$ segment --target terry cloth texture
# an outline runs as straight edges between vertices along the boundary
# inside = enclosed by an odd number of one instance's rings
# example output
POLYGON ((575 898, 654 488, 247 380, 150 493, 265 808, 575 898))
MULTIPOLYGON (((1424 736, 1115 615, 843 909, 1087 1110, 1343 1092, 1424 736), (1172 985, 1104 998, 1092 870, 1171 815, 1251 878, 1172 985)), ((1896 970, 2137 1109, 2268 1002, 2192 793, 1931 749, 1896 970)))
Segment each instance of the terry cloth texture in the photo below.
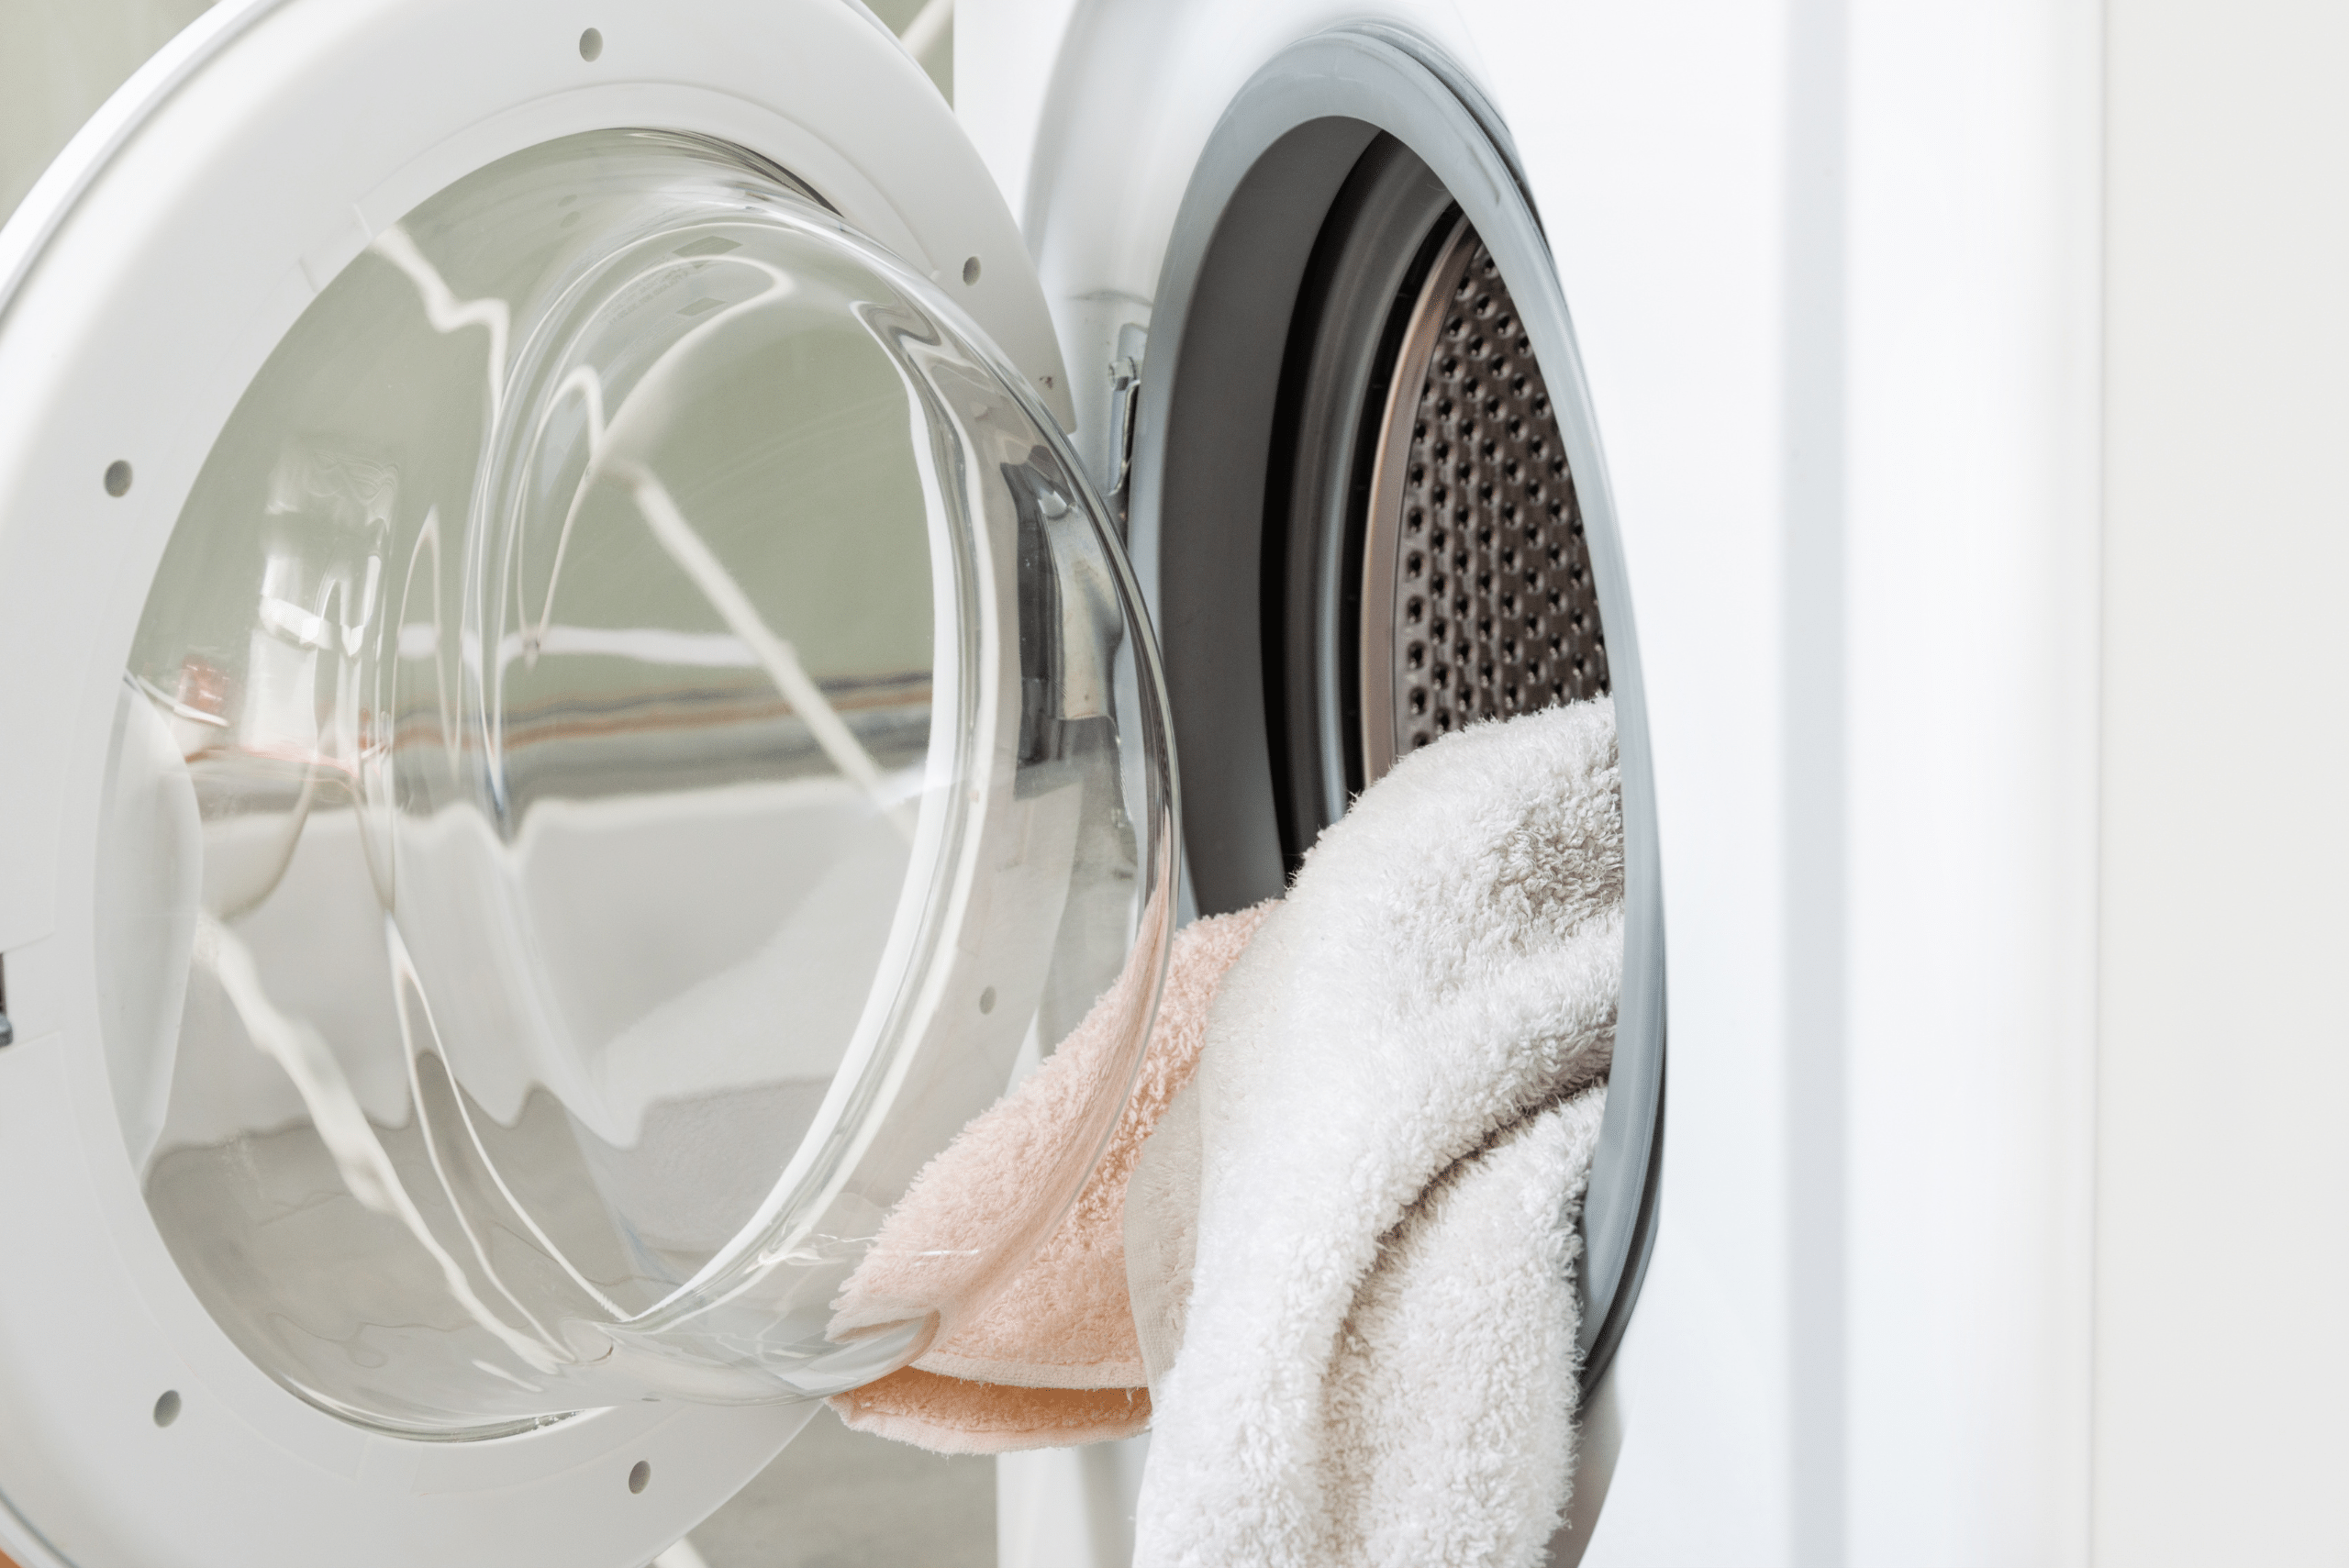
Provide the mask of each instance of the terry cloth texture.
POLYGON ((1137 1568, 1538 1563, 1567 1499, 1577 1366, 1573 1219, 1595 1141, 1613 1040, 1621 961, 1622 844, 1611 704, 1604 699, 1464 730, 1406 759, 1328 831, 1226 978, 1212 1009, 1198 1070, 1163 1153, 1153 1145, 1128 1197, 1132 1273, 1193 1261, 1186 1295, 1178 1280, 1136 1278, 1132 1289, 1153 1365, 1170 1347, 1173 1363, 1152 1381, 1157 1410, 1137 1518, 1137 1568), (1197 1178, 1187 1176, 1179 1132, 1195 1116, 1197 1178))
MULTIPOLYGON (((1007 1287, 901 1371, 829 1401, 847 1425, 943 1452, 992 1452, 1129 1437, 1148 1423, 1150 1407, 1126 1283, 1124 1214, 1128 1176, 1146 1139, 1195 1068, 1211 1000, 1225 973, 1269 910, 1270 905, 1192 924, 1174 938, 1163 991, 1134 1088, 1098 1164, 1067 1215, 1007 1287)), ((900 1303, 919 1294, 927 1278, 926 1260, 982 1242, 1005 1195, 1015 1191, 1083 1118, 1074 1113, 1098 1078, 1094 1060, 1115 1050, 1117 1019, 1104 999, 1041 1066, 966 1129, 927 1167, 885 1223, 880 1238, 835 1305, 844 1318, 872 1301, 900 1303)))

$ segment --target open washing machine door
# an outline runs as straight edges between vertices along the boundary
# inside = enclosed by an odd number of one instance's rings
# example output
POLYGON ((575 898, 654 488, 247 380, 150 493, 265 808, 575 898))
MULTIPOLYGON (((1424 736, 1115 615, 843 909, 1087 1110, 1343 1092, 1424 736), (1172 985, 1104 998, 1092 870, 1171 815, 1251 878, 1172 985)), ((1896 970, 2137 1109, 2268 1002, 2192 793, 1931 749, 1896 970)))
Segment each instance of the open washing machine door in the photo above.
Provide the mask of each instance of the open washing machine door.
POLYGON ((1174 919, 1174 774, 1157 656, 1108 517, 1060 434, 1070 417, 1049 316, 1004 204, 934 89, 885 30, 839 0, 641 0, 585 14, 540 0, 224 4, 153 59, 82 133, 0 231, 0 662, 9 762, 0 792, 0 958, 14 1041, 0 1052, 0 1240, 16 1283, 0 1311, 0 1547, 23 1564, 642 1564, 750 1477, 831 1394, 900 1366, 1010 1275, 1073 1199, 1124 1102, 1174 919), (1119 1031, 1068 1154, 1005 1202, 995 1248, 941 1259, 925 1289, 841 1315, 835 1303, 891 1207, 956 1131, 1097 1008, 1119 1031))

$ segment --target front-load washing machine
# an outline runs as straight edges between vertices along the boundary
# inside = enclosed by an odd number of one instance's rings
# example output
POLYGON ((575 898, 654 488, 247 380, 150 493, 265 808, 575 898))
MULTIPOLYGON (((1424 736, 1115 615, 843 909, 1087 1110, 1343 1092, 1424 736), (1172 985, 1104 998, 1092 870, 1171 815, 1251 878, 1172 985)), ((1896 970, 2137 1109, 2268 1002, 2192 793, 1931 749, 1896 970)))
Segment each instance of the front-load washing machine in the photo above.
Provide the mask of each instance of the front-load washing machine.
MULTIPOLYGON (((2061 51, 2024 28, 1969 78, 1908 32, 1826 7, 1588 7, 1475 0, 964 0, 954 24, 956 109, 855 0, 221 0, 150 56, 46 167, 0 233, 0 1545, 21 1564, 643 1564, 723 1502, 836 1393, 903 1363, 1053 1222, 1115 1114, 1175 925, 1275 894, 1316 834, 1400 754, 1462 725, 1609 691, 1621 740, 1630 918, 1612 1089, 1584 1218, 1586 1441, 1565 1555, 1607 1562, 1841 1561, 1869 1463, 1915 1462, 1887 1540, 1958 1494, 1998 1503, 1940 1542, 2032 1539, 2068 1458, 1987 1436, 2013 1388, 2048 1388, 2070 1188, 2009 1178, 1932 1257, 1865 1265, 1888 1194, 1934 1215, 1933 1151, 1988 1127, 2025 1178, 2071 1080, 2012 1048, 2053 1096, 1909 1095, 1889 1134, 1863 918, 1937 907, 1981 995, 2014 998, 2068 971, 2028 917, 1976 938, 2045 803, 1966 786, 1977 757, 2043 772, 2080 662, 2053 633, 2079 573, 2061 530, 1969 517, 1965 553, 1926 586, 1865 522, 1902 498, 1898 464, 1963 441, 1974 473, 2030 502, 2066 482, 2024 449, 2068 407, 2035 352, 2053 218, 1976 223, 1925 334, 1894 276, 1942 276, 1874 214, 1920 169, 1955 213, 1990 156, 1908 132, 1961 122, 2031 152, 2031 95, 1901 97, 1899 83, 2016 84, 2061 51), (830 1307, 888 1207, 951 1134, 1099 1007, 1122 1039, 1072 1145, 924 1298, 846 1324, 830 1307), (1935 829, 1973 855, 1921 865, 1842 825, 1898 818, 1907 739, 1942 770, 1935 829), (1848 673, 1864 645, 1905 657, 1937 726, 1854 729, 1896 699, 1848 673), (1974 367, 1934 405, 1889 364, 1974 367), (1664 1127, 1667 930, 1675 1047, 1673 1137, 1664 1127)), ((1116 1513, 1084 1485, 1041 1499, 1116 1513)))
POLYGON ((835 1394, 901 1365, 1001 1280, 1071 1201, 1120 1106, 1176 923, 1276 894, 1316 833, 1400 754, 1466 724, 1612 690, 1621 719, 1632 921, 1614 1092, 1588 1211, 1587 1367, 1598 1381, 1628 1319, 1653 1221, 1662 1078, 1661 907, 1627 577, 1569 319, 1507 128, 1443 28, 1293 16, 1256 39, 1185 180, 1151 292, 1055 313, 1005 195, 928 77, 868 11, 840 0, 618 5, 229 0, 149 58, 43 172, 0 237, 0 618, 10 758, 0 835, 0 1145, 14 1290, 0 1322, 0 1539, 19 1563, 644 1563, 723 1501, 835 1394), (835 1307, 887 1209, 950 1137, 1090 1013, 1118 1032, 1071 1144, 918 1299, 835 1307))

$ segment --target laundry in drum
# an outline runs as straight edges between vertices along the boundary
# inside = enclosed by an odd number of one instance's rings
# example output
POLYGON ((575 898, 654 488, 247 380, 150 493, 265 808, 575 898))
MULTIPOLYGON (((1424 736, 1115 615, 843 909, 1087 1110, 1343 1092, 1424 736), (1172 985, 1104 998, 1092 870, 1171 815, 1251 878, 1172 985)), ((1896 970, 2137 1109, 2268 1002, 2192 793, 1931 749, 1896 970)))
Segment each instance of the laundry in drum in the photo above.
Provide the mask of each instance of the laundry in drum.
POLYGON ((108 1064, 123 1132, 156 1225, 211 1317, 270 1376, 318 1407, 393 1433, 484 1436, 644 1397, 750 1403, 836 1394, 905 1363, 996 1286, 1063 1212, 1108 1136, 1135 1064, 1171 936, 1171 784, 1159 674, 1105 518, 1019 376, 936 304, 932 287, 766 165, 721 144, 655 132, 596 132, 530 149, 464 178, 388 227, 317 295, 250 384, 195 481, 148 598, 114 713, 98 903, 108 1064), (832 1303, 918 1172, 1090 1013, 1102 1031, 1063 1154, 1005 1195, 957 1292, 840 1330, 832 1303))

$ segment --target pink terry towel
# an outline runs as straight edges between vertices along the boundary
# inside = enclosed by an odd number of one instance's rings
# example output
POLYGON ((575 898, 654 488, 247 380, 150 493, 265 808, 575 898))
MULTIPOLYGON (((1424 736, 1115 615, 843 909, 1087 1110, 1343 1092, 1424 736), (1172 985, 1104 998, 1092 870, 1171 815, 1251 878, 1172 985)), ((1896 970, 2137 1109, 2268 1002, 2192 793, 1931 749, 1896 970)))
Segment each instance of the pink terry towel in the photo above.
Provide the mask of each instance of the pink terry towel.
MULTIPOLYGON (((1125 1190, 1136 1159, 1172 1099, 1193 1077, 1211 1002, 1224 975, 1274 906, 1196 921, 1174 938, 1163 996, 1136 1084, 1102 1160, 1059 1228, 994 1300, 901 1371, 829 1401, 847 1425, 944 1453, 996 1452, 1130 1437, 1150 1422, 1145 1367, 1129 1301, 1124 1236, 1125 1190)), ((867 1315, 901 1317, 903 1301, 921 1298, 928 1258, 968 1245, 971 1235, 1080 1119, 1075 1103, 1095 1089, 1097 1058, 1111 1048, 1116 1009, 1106 996, 1037 1071, 969 1126, 922 1173, 835 1304, 836 1320, 852 1323, 867 1315)))

